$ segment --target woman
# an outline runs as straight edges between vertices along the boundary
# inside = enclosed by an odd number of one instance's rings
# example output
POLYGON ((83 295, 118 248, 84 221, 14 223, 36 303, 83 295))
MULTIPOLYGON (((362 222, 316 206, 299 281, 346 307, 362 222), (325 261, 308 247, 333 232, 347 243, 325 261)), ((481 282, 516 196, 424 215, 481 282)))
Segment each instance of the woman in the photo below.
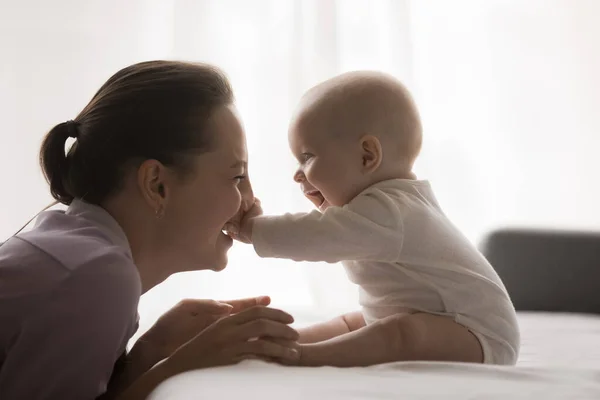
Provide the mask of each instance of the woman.
POLYGON ((39 159, 54 199, 70 207, 65 211, 42 212, 34 229, 9 239, 0 250, 0 399, 92 399, 103 395, 107 398, 143 399, 162 381, 175 374, 192 369, 228 364, 250 357, 272 359, 288 363, 299 358, 294 346, 299 335, 289 326, 293 318, 280 310, 268 308, 268 297, 227 302, 186 301, 169 310, 125 355, 125 346, 137 328, 137 307, 140 296, 176 272, 207 269, 219 271, 225 268, 232 240, 221 229, 254 200, 247 176, 247 153, 244 133, 233 103, 233 93, 225 76, 212 66, 154 60, 130 66, 110 77, 75 120, 56 125, 45 137, 39 159), (65 141, 70 137, 76 140, 65 156, 65 141))

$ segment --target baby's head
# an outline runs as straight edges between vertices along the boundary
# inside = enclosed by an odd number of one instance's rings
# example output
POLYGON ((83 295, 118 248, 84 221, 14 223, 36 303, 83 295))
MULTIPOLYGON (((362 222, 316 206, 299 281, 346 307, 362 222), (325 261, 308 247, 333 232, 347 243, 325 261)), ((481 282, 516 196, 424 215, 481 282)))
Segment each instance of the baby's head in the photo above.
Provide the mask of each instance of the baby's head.
POLYGON ((375 183, 390 179, 415 179, 412 170, 413 164, 420 151, 422 139, 421 123, 416 107, 408 90, 398 81, 390 76, 375 72, 352 72, 335 77, 320 84, 308 91, 303 97, 290 126, 289 135, 290 148, 301 165, 293 178, 301 184, 304 194, 322 211, 330 205, 343 206, 362 191, 375 183))

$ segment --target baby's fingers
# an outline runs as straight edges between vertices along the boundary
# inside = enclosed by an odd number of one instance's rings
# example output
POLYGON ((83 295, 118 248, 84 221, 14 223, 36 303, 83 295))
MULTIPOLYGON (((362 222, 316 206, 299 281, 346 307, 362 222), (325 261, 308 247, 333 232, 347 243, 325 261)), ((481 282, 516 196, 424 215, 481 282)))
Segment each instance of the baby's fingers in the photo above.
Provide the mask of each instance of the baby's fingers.
POLYGON ((243 216, 244 219, 252 218, 263 214, 263 212, 260 200, 257 198, 255 198, 253 203, 245 213, 243 216))
POLYGON ((239 224, 232 222, 227 222, 224 227, 223 229, 231 236, 239 234, 239 224))

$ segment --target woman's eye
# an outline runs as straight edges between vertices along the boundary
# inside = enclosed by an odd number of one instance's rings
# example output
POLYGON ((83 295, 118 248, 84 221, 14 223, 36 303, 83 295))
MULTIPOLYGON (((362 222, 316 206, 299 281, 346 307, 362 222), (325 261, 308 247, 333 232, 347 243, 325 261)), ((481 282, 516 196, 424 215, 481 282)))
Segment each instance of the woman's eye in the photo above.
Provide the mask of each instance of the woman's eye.
POLYGON ((239 183, 247 178, 246 177, 245 175, 239 175, 235 177, 234 176, 234 181, 236 181, 236 183, 239 183))

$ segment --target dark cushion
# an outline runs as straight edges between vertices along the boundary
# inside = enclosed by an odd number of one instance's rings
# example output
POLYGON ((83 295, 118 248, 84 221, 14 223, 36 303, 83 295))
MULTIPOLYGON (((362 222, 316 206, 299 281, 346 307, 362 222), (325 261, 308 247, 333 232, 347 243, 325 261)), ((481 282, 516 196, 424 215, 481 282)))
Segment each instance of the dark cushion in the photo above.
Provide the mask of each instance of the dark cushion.
POLYGON ((600 313, 600 233, 534 230, 505 229, 495 231, 486 236, 479 247, 497 272, 505 284, 517 311, 539 311, 600 313))

